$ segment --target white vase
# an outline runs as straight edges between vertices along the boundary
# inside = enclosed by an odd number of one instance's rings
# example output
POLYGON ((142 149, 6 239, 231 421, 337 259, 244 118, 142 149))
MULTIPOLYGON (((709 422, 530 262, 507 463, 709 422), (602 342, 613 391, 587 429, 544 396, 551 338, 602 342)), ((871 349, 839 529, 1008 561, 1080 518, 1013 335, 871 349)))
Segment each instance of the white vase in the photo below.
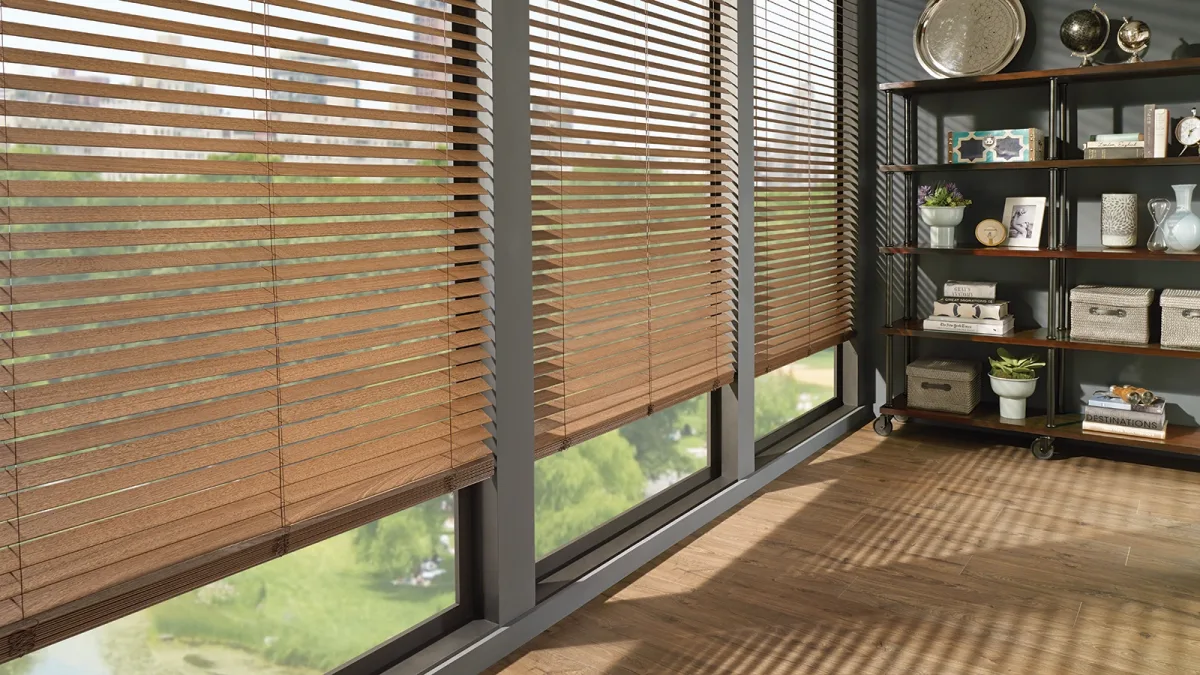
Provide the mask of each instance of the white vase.
POLYGON ((930 227, 931 248, 956 248, 956 228, 963 220, 966 206, 950 207, 940 207, 920 206, 919 211, 922 222, 930 227))
POLYGON ((1166 234, 1168 247, 1171 252, 1184 253, 1190 253, 1200 247, 1200 218, 1193 213, 1191 204, 1196 184, 1172 185, 1176 193, 1176 211, 1163 223, 1163 229, 1166 234))
POLYGON ((1028 380, 1000 378, 989 375, 993 392, 1000 396, 1000 416, 1005 419, 1014 420, 1025 420, 1027 399, 1035 393, 1037 384, 1038 378, 1028 380))

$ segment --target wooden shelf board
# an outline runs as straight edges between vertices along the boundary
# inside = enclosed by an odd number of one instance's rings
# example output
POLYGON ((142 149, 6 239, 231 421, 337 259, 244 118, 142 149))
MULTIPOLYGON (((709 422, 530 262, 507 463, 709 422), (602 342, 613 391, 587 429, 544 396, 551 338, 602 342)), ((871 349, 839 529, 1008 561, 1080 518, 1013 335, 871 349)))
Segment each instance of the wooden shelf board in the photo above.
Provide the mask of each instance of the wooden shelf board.
POLYGON ((1076 159, 1050 160, 1026 162, 1006 162, 967 164, 880 164, 879 170, 886 173, 930 173, 976 171, 1029 170, 1144 167, 1163 166, 1184 166, 1200 164, 1200 156, 1189 155, 1181 157, 1125 159, 1100 159, 1094 160, 1076 159))
POLYGON ((1019 257, 1041 259, 1075 259, 1141 261, 1145 260, 1167 262, 1194 262, 1200 260, 1200 253, 1163 253, 1150 251, 1144 248, 1122 249, 1114 249, 1099 247, 1065 247, 1061 249, 1025 249, 998 247, 994 248, 976 247, 938 248, 907 246, 886 246, 880 248, 881 253, 900 255, 963 255, 985 257, 1019 257))
POLYGON ((1142 79, 1200 74, 1200 58, 1189 58, 1146 62, 1135 64, 1115 64, 1082 68, 1078 67, 1005 73, 985 76, 884 83, 878 86, 881 91, 907 95, 926 92, 939 92, 1006 88, 1047 84, 1053 77, 1062 82, 1101 82, 1128 79, 1142 79))
POLYGON ((962 415, 909 408, 905 396, 901 395, 888 404, 881 407, 881 414, 898 415, 962 426, 1016 432, 1036 436, 1046 436, 1069 440, 1098 443, 1114 446, 1133 447, 1191 455, 1200 455, 1200 428, 1169 424, 1167 438, 1162 440, 1083 431, 1080 415, 1057 415, 1057 427, 1047 428, 1045 415, 1031 416, 1022 421, 1005 420, 999 416, 997 405, 982 403, 969 415, 962 415))
POLYGON ((1116 353, 1195 360, 1200 359, 1200 350, 1189 350, 1165 348, 1158 344, 1142 345, 1077 341, 1073 340, 1049 340, 1045 329, 1039 328, 1035 329, 1017 330, 1007 335, 999 336, 964 334, 942 331, 929 331, 923 329, 923 322, 919 320, 897 321, 882 329, 882 333, 887 335, 1011 345, 1041 348, 1054 348, 1075 351, 1087 351, 1109 353, 1116 353))

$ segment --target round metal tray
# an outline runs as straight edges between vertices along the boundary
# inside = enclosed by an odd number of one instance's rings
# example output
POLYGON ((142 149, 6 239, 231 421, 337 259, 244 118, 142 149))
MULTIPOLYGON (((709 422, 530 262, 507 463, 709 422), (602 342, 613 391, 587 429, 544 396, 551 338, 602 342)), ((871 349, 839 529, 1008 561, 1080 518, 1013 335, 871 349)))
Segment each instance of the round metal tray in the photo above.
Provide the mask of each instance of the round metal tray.
POLYGON ((990 75, 998 73, 1011 62, 1021 48, 1026 34, 1025 12, 1020 0, 931 0, 920 17, 914 35, 914 45, 917 58, 926 71, 938 78, 990 75))

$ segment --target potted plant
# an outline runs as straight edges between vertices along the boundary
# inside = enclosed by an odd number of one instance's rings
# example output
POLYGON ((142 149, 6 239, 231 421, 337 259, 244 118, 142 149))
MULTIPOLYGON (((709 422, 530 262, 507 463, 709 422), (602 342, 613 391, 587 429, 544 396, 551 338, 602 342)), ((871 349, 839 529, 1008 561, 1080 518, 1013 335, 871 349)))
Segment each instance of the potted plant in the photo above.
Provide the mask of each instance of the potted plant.
POLYGON ((964 218, 965 208, 974 202, 966 198, 954 183, 936 183, 938 184, 921 186, 918 191, 918 203, 920 215, 923 222, 930 227, 931 239, 931 246, 935 248, 954 248, 956 244, 955 230, 964 218))
POLYGON ((1024 420, 1026 416, 1026 401, 1035 391, 1038 379, 1035 371, 1047 365, 1033 355, 1018 359, 1014 357, 1004 348, 999 348, 997 352, 998 358, 988 358, 991 365, 990 378, 992 389, 1000 398, 1000 414, 1002 418, 1014 420, 1024 420))

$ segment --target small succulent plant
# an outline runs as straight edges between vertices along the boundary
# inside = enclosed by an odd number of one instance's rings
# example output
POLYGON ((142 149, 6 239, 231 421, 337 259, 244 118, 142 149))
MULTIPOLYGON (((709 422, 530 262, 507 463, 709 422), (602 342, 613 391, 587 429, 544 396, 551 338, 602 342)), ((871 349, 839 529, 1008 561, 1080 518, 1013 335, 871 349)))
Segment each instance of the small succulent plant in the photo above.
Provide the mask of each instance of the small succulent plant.
POLYGON ((937 183, 937 184, 920 186, 918 190, 918 205, 929 207, 955 207, 968 206, 972 204, 972 200, 966 198, 954 183, 937 183))
POLYGON ((1039 360, 1037 356, 1031 355, 1020 359, 1013 357, 1004 347, 997 350, 998 359, 988 357, 991 365, 991 375, 998 378, 1018 380, 1026 380, 1037 379, 1036 369, 1045 367, 1045 363, 1039 360))

